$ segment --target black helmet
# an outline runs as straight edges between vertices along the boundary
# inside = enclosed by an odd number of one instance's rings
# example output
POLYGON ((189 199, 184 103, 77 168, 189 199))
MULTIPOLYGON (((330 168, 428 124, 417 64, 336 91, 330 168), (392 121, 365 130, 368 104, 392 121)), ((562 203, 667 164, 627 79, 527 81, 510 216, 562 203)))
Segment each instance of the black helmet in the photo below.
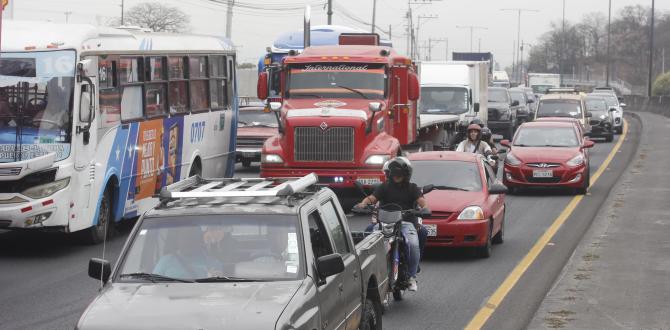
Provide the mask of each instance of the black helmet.
POLYGON ((483 127, 481 130, 481 139, 487 141, 489 141, 492 135, 492 134, 491 130, 487 127, 483 127))
POLYGON ((405 181, 409 182, 413 171, 411 163, 406 157, 395 157, 385 163, 383 169, 387 179, 391 179, 394 176, 403 176, 405 181))
POLYGON ((470 121, 469 125, 476 124, 480 126, 480 127, 484 127, 485 126, 481 119, 476 117, 470 121))

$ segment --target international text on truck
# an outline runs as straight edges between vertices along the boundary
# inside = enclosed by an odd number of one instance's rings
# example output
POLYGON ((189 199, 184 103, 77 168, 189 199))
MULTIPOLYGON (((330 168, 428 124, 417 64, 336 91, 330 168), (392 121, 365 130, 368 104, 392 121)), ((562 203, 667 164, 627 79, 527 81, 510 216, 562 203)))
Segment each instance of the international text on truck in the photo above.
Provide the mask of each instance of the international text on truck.
POLYGON ((216 37, 154 33, 71 24, 63 25, 48 23, 10 21, 3 23, 2 54, 0 61, 0 215, 0 229, 36 228, 78 232, 90 242, 99 242, 105 235, 105 223, 135 216, 156 204, 154 196, 164 185, 175 182, 191 174, 201 174, 208 177, 232 176, 234 167, 237 106, 235 90, 235 54, 229 41, 216 37))

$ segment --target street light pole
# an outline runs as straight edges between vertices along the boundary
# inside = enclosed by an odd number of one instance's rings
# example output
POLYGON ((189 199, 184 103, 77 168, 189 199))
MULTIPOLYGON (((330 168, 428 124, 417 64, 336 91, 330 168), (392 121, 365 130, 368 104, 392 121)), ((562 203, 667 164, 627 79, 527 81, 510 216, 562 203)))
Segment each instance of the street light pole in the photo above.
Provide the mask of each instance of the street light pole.
POLYGON ((611 0, 609 0, 608 15, 608 22, 607 41, 607 45, 606 66, 606 86, 609 87, 610 77, 610 48, 611 26, 611 0))
POLYGON ((375 29, 376 13, 376 6, 377 0, 373 0, 372 18, 372 33, 375 33, 375 29))
POLYGON ((121 0, 121 26, 125 25, 124 24, 124 4, 125 0, 121 0))
POLYGON ((560 82, 561 88, 563 85, 563 68, 565 41, 565 0, 563 0, 562 5, 563 3, 562 16, 562 28, 561 43, 561 47, 559 63, 559 72, 560 82))
MULTIPOLYGON (((538 10, 531 9, 517 8, 507 8, 505 9, 501 9, 501 11, 516 11, 518 15, 517 30, 517 39, 516 39, 519 46, 520 47, 521 46, 520 42, 521 42, 520 32, 521 16, 522 11, 529 12, 538 12, 538 10)), ((519 52, 516 52, 516 62, 518 67, 521 67, 517 64, 520 62, 518 58, 519 56, 519 52)), ((518 75, 516 71, 512 74, 517 76, 517 81, 520 81, 520 70, 518 75)))
POLYGON ((650 33, 649 46, 649 65, 648 88, 648 92, 647 94, 650 98, 652 93, 653 63, 653 59, 654 37, 654 20, 655 2, 656 1, 652 0, 651 15, 650 33))
POLYGON ((475 26, 463 26, 457 25, 456 28, 463 29, 469 29, 470 33, 470 52, 473 52, 473 37, 474 29, 479 29, 488 30, 488 28, 487 27, 475 26))

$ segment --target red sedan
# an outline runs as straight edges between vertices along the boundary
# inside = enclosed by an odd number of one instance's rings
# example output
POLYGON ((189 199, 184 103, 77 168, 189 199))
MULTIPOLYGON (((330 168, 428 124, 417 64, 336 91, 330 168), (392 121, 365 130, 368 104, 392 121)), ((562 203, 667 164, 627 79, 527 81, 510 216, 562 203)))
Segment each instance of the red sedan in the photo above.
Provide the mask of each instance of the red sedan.
POLYGON ((475 247, 480 257, 490 257, 492 245, 503 243, 505 207, 505 195, 507 188, 498 181, 492 168, 486 163, 481 155, 471 153, 444 151, 446 152, 424 152, 411 154, 409 158, 414 168, 412 181, 421 186, 432 184, 436 188, 425 195, 432 212, 431 218, 422 220, 428 231, 427 247, 475 247))
POLYGON ((510 149, 505 160, 503 180, 505 185, 513 192, 516 188, 537 186, 574 188, 578 194, 585 194, 590 182, 589 159, 587 149, 593 147, 594 143, 588 139, 584 139, 573 123, 565 122, 548 122, 531 122, 522 124, 518 129, 512 142, 505 140, 501 141, 502 145, 506 146, 510 149))

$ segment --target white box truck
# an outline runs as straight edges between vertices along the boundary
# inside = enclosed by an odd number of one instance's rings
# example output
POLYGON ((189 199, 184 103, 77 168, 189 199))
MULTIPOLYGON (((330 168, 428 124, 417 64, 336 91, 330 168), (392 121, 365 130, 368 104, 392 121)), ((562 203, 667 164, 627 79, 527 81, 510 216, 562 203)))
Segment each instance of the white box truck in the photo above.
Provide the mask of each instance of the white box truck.
POLYGON ((547 90, 551 88, 560 88, 560 74, 544 73, 528 73, 528 82, 527 86, 531 87, 536 95, 546 94, 547 90))
POLYGON ((488 63, 477 61, 431 61, 420 63, 419 67, 421 91, 421 96, 419 102, 419 129, 440 124, 443 128, 440 136, 435 138, 433 143, 447 149, 453 148, 455 143, 460 142, 461 136, 472 119, 479 118, 485 123, 487 122, 488 108, 488 63))

